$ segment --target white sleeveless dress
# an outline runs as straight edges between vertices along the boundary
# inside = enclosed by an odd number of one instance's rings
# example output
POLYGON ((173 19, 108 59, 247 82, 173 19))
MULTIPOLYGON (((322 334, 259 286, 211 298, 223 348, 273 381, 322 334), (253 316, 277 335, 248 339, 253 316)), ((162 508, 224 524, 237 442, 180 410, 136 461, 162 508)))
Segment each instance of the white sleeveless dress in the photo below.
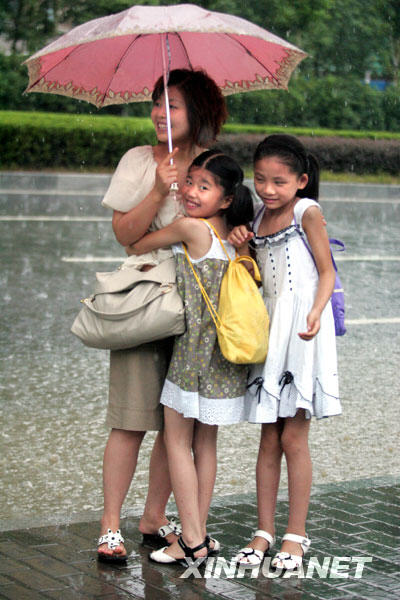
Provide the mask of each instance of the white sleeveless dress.
POLYGON ((327 304, 322 314, 320 331, 311 341, 304 341, 297 334, 306 330, 306 318, 313 304, 318 284, 318 273, 314 263, 301 238, 305 234, 301 225, 304 212, 311 206, 320 206, 315 200, 301 199, 296 204, 294 210, 295 219, 290 226, 272 235, 259 237, 257 233, 263 214, 258 214, 253 225, 255 236, 252 242, 262 277, 263 295, 270 318, 270 335, 268 355, 265 364, 253 366, 249 380, 246 407, 246 418, 251 423, 274 423, 279 418, 294 417, 298 409, 305 409, 307 418, 314 416, 318 418, 341 414, 341 406, 339 398, 335 331, 331 303, 327 304))

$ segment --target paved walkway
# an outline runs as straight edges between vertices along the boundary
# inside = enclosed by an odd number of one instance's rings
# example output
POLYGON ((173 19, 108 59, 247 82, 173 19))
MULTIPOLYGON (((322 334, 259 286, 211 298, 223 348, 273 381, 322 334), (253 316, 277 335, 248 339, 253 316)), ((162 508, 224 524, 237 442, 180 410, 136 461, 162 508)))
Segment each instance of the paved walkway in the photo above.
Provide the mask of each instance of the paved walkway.
MULTIPOLYGON (((251 495, 217 498, 210 511, 209 530, 223 543, 220 558, 210 560, 206 568, 184 570, 180 567, 154 565, 147 560, 148 549, 143 547, 137 528, 138 520, 135 516, 124 519, 122 525, 130 557, 126 566, 114 567, 97 563, 94 557, 98 523, 93 521, 2 532, 0 536, 0 598, 18 600, 98 598, 104 600, 139 598, 150 600, 218 600, 304 600, 308 599, 341 600, 352 598, 374 600, 400 599, 400 552, 399 520, 400 480, 390 477, 321 486, 312 495, 307 529, 313 544, 301 574, 286 577, 270 570, 268 557, 261 570, 241 572, 229 566, 230 558, 239 547, 245 544, 256 524, 255 498, 251 495)), ((279 500, 277 512, 277 532, 280 537, 284 530, 288 502, 279 500)))

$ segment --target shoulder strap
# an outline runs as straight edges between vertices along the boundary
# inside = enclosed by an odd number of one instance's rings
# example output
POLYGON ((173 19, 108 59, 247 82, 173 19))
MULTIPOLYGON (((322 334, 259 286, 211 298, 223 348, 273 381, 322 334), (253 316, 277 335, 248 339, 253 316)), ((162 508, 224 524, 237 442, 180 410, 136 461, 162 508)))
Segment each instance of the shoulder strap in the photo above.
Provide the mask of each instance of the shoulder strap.
POLYGON ((216 328, 220 327, 221 323, 217 310, 213 306, 209 297, 197 274, 189 257, 185 244, 182 244, 186 258, 191 268, 197 283, 206 303, 208 309, 214 322, 216 328))
MULTIPOLYGON (((310 254, 314 262, 314 264, 316 264, 314 256, 311 249, 304 238, 304 236, 298 224, 297 223, 296 218, 294 215, 294 220, 296 229, 300 236, 302 241, 310 254)), ((339 251, 344 251, 345 249, 345 244, 339 240, 338 240, 334 238, 329 238, 330 247, 332 244, 339 246, 339 251)), ((337 266, 333 256, 332 249, 330 249, 332 262, 335 270, 337 273, 337 266)))
POLYGON ((223 244, 222 240, 215 227, 206 219, 200 219, 203 221, 210 227, 218 239, 230 263, 231 260, 227 251, 224 244, 223 244))
POLYGON ((261 214, 265 209, 265 207, 263 204, 260 209, 258 211, 256 215, 253 219, 252 224, 252 230, 254 234, 254 228, 256 224, 256 223, 259 218, 261 214))

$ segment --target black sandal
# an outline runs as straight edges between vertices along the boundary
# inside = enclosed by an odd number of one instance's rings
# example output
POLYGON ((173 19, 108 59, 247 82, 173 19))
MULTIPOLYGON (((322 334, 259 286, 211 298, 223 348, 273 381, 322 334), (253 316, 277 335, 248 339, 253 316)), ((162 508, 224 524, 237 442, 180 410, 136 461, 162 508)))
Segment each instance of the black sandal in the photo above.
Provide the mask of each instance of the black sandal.
POLYGON ((209 542, 207 536, 202 543, 195 547, 190 547, 186 544, 181 535, 177 541, 182 550, 184 551, 185 555, 183 558, 175 558, 165 553, 166 547, 159 550, 153 551, 149 556, 150 560, 162 564, 179 564, 185 567, 189 566, 186 559, 189 558, 193 560, 201 559, 202 563, 208 556, 209 546, 209 542), (207 553, 204 557, 200 557, 196 558, 193 554, 203 548, 207 548, 207 553))

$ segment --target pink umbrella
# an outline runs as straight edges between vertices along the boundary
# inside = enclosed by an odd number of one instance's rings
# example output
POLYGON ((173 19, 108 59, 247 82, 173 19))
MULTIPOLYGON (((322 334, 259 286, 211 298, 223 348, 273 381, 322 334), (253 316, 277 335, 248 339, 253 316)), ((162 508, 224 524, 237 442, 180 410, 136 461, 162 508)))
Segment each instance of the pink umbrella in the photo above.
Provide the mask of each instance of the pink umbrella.
MULTIPOLYGON (((224 95, 263 89, 281 88, 285 89, 293 71, 306 54, 295 46, 246 20, 235 16, 206 10, 196 5, 184 4, 171 6, 135 6, 119 13, 90 21, 77 27, 42 49, 25 61, 28 67, 29 83, 26 91, 54 93, 85 100, 94 104, 99 108, 107 105, 149 100, 155 82, 162 72, 166 80, 169 69, 184 68, 205 70, 221 89, 224 95)), ((169 145, 172 150, 172 143, 169 128, 169 145)))

